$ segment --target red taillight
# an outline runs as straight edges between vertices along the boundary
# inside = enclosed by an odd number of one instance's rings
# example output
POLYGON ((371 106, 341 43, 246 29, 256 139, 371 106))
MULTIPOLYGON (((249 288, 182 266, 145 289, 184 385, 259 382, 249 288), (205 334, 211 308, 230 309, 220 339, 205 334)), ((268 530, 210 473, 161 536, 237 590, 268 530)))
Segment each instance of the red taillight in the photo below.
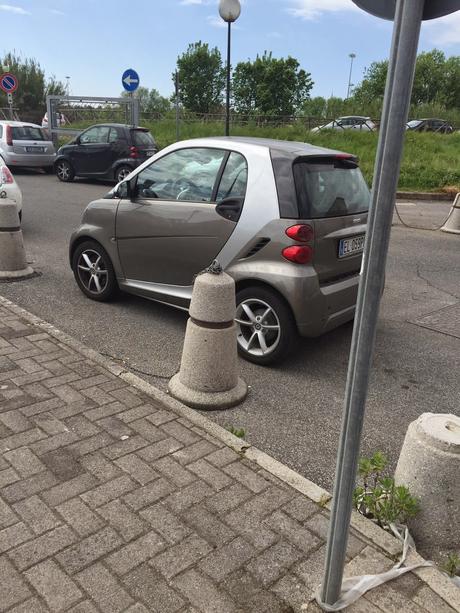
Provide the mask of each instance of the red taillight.
POLYGON ((314 237, 314 233, 313 228, 309 225, 303 224, 299 224, 287 228, 285 232, 288 237, 296 241, 303 242, 307 242, 312 241, 314 237))
POLYGON ((345 154, 337 154, 336 153, 335 158, 340 159, 350 159, 350 160, 354 159, 354 157, 353 155, 344 153, 345 154))
POLYGON ((13 176, 10 171, 6 166, 2 166, 1 168, 0 166, 0 185, 3 184, 10 184, 14 183, 14 179, 13 176))
POLYGON ((7 125, 6 128, 6 141, 8 146, 13 146, 12 131, 12 127, 9 125, 7 125))
POLYGON ((137 148, 138 147, 132 146, 130 148, 130 158, 135 159, 139 157, 139 154, 137 148))
POLYGON ((303 264, 310 262, 313 256, 313 249, 309 246, 290 246, 282 250, 282 254, 284 258, 292 262, 303 264))

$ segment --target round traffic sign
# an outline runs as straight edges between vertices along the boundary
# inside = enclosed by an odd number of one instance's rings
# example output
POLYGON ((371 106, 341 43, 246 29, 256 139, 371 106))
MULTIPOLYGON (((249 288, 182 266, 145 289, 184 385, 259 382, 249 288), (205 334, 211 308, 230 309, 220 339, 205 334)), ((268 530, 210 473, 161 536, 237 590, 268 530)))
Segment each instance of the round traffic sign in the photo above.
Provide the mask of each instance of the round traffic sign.
MULTIPOLYGON (((386 19, 393 20, 395 14, 396 0, 352 0, 355 4, 370 14, 386 19)), ((444 16, 454 12, 460 9, 460 0, 432 0, 425 2, 423 14, 423 20, 429 20, 444 16)))
POLYGON ((6 93, 12 93, 17 90, 18 86, 18 80, 16 76, 10 73, 5 73, 0 76, 0 88, 6 93))
POLYGON ((122 83, 125 90, 129 92, 133 92, 139 87, 140 79, 138 74, 135 70, 131 69, 126 69, 122 76, 122 83))

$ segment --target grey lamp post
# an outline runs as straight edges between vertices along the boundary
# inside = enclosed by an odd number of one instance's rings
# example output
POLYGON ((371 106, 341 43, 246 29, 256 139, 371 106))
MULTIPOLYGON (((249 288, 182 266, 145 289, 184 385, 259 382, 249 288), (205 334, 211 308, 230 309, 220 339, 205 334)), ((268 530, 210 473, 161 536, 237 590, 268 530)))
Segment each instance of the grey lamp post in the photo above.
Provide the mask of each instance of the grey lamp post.
POLYGON ((239 0, 220 0, 219 7, 219 13, 221 17, 228 25, 227 59, 227 78, 226 101, 226 114, 225 135, 229 137, 230 127, 230 100, 231 78, 231 24, 237 20, 241 12, 241 6, 239 0))
POLYGON ((347 95, 347 100, 350 96, 350 93, 352 84, 351 82, 352 74, 353 62, 356 57, 356 55, 355 53, 351 53, 350 52, 349 57, 351 61, 350 64, 350 68, 348 84, 347 95))

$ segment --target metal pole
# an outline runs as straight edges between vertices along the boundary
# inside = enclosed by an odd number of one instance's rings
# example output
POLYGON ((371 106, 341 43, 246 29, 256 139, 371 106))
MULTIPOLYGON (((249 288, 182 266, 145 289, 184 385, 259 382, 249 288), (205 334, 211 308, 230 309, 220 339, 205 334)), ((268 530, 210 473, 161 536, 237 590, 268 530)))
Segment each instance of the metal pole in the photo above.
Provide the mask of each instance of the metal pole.
POLYGON ((228 32, 227 55, 227 80, 226 103, 226 114, 225 135, 229 137, 230 131, 230 98, 231 76, 231 23, 229 20, 228 25, 228 32))
POLYGON ((351 83, 352 73, 353 64, 354 58, 357 56, 353 53, 349 54, 349 56, 351 59, 349 76, 347 94, 347 100, 350 96, 351 83))
POLYGON ((180 72, 176 71, 175 76, 175 91, 176 97, 175 97, 176 119, 176 141, 179 141, 180 137, 179 108, 179 73, 180 72))
POLYGON ((334 604, 340 596, 355 482, 366 399, 387 255, 404 138, 416 61, 417 49, 425 0, 397 1, 391 53, 385 94, 383 116, 375 167, 368 227, 350 356, 341 435, 338 454, 324 576, 321 592, 321 601, 330 605, 334 604))

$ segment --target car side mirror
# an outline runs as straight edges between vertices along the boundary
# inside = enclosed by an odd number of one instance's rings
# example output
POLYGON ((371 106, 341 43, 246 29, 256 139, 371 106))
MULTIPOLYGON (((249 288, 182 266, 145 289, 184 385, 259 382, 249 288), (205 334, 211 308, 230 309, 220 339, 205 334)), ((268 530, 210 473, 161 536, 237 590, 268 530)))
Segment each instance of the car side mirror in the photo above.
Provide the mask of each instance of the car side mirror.
POLYGON ((236 222, 239 220, 244 202, 244 198, 233 197, 229 197, 224 199, 218 203, 215 210, 221 216, 231 221, 236 222))
POLYGON ((122 199, 127 199, 131 198, 131 189, 130 182, 128 181, 123 181, 115 188, 114 193, 113 191, 115 197, 122 199))

